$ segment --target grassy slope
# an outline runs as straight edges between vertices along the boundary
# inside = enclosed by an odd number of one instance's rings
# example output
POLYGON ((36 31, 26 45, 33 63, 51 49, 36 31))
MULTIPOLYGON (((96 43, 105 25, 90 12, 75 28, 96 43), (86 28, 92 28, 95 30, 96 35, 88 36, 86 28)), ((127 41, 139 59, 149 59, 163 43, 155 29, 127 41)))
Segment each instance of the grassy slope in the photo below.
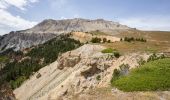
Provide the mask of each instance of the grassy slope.
POLYGON ((122 38, 127 37, 142 38, 147 39, 147 42, 145 43, 136 41, 134 42, 128 43, 130 42, 119 42, 111 43, 101 44, 109 48, 111 48, 116 49, 122 53, 133 52, 139 52, 137 51, 144 52, 170 52, 170 32, 154 31, 142 31, 134 30, 131 30, 127 31, 123 31, 119 33, 121 34, 117 34, 114 36, 122 38))
POLYGON ((170 32, 154 31, 140 31, 134 30, 131 30, 127 31, 123 31, 119 33, 121 34, 117 34, 114 36, 122 38, 126 37, 130 37, 141 38, 147 39, 147 42, 146 43, 138 42, 134 42, 130 43, 126 42, 119 42, 103 44, 105 46, 109 48, 113 48, 118 50, 119 51, 123 53, 132 52, 140 51, 145 52, 165 52, 170 51, 170 32))
POLYGON ((149 62, 140 67, 140 68, 132 70, 129 74, 128 76, 123 76, 118 79, 113 81, 112 84, 113 85, 117 87, 119 89, 125 91, 147 91, 164 90, 169 90, 170 88, 170 79, 169 81, 170 75, 170 58, 164 58, 166 59, 162 59, 149 62))

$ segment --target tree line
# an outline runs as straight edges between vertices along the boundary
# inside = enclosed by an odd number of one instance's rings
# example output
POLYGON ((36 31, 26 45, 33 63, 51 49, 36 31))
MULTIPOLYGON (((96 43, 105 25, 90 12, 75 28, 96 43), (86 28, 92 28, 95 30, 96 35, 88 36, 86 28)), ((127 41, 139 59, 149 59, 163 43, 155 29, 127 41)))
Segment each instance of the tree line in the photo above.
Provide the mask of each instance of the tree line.
POLYGON ((143 38, 139 38, 129 37, 124 37, 126 38, 121 38, 120 41, 125 41, 130 42, 134 41, 147 42, 147 40, 143 38))
POLYGON ((26 57, 28 58, 22 61, 18 61, 17 59, 13 59, 15 60, 11 62, 8 62, 4 68, 0 71, 0 84, 1 86, 4 82, 8 82, 11 86, 14 89, 18 87, 27 79, 33 74, 43 67, 53 62, 57 59, 60 54, 74 49, 77 48, 82 45, 79 41, 69 38, 69 35, 60 35, 62 36, 57 36, 57 37, 43 44, 37 46, 33 48, 33 49, 23 56, 23 53, 19 52, 15 54, 20 55, 22 55, 22 58, 26 57))

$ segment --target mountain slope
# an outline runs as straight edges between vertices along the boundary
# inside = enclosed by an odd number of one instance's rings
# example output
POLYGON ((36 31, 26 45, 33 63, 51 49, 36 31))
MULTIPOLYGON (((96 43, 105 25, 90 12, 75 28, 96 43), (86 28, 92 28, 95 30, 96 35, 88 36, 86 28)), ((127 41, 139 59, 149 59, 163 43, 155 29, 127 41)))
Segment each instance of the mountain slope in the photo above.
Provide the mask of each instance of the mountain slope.
MULTIPOLYGON (((101 53, 101 52, 105 47, 98 45, 96 45, 86 44, 74 50, 65 53, 60 56, 57 61, 43 68, 36 73, 28 80, 18 88, 14 90, 14 93, 17 99, 21 100, 28 100, 26 99, 33 100, 48 100, 46 99, 53 100, 76 100, 72 98, 76 95, 79 95, 75 97, 80 97, 85 96, 85 98, 88 98, 90 94, 87 93, 93 89, 104 87, 108 87, 111 79, 112 78, 112 74, 114 69, 119 68, 120 65, 124 64, 128 64, 130 67, 130 69, 135 68, 140 65, 139 64, 140 59, 146 60, 149 58, 150 54, 142 53, 133 53, 121 56, 120 58, 116 58, 110 54, 101 53), (40 73, 42 77, 38 78, 37 77, 38 73, 40 73), (100 78, 96 77, 100 76, 100 78), (27 94, 24 93, 27 92, 27 94)), ((120 92, 118 91, 119 95, 120 94, 125 92, 120 92)), ((87 99, 90 100, 99 100, 97 99, 87 99)), ((121 94, 124 95, 125 97, 125 94, 121 94)), ((80 100, 82 99, 77 99, 80 100)))
POLYGON ((101 19, 92 20, 86 19, 75 18, 75 19, 58 20, 53 20, 51 19, 45 20, 34 27, 30 29, 23 31, 21 32, 28 33, 67 33, 73 31, 82 31, 80 32, 94 31, 98 30, 108 32, 115 32, 117 30, 123 30, 128 29, 130 28, 124 25, 122 25, 118 23, 110 21, 108 21, 101 19))
POLYGON ((22 49, 28 48, 32 46, 39 45, 37 44, 42 44, 51 39, 55 37, 57 35, 53 34, 29 34, 18 32, 11 32, 8 34, 3 36, 3 37, 0 41, 0 51, 4 51, 8 49, 12 48, 16 51, 22 49))
POLYGON ((54 20, 50 19, 42 21, 42 22, 32 28, 25 30, 18 31, 14 32, 10 32, 9 34, 5 35, 0 38, 0 51, 2 51, 10 48, 14 48, 14 50, 18 50, 30 47, 34 45, 42 44, 43 43, 55 37, 55 35, 58 35, 64 33, 68 33, 74 31, 78 31, 85 32, 94 31, 98 30, 113 34, 120 33, 117 31, 121 30, 125 30, 130 29, 130 28, 124 25, 122 25, 118 23, 101 19, 94 20, 84 19, 80 19, 76 18, 77 19, 54 20))

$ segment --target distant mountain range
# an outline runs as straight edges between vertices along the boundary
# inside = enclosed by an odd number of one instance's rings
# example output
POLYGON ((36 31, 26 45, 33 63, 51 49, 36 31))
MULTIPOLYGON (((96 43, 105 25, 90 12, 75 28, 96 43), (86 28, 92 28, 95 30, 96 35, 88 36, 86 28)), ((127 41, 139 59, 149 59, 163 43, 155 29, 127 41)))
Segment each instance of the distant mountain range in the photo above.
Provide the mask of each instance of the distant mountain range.
POLYGON ((15 50, 18 50, 30 47, 34 45, 42 44, 43 43, 53 38, 58 35, 63 33, 67 33, 75 31, 87 32, 99 30, 100 31, 106 32, 111 34, 115 34, 118 33, 119 30, 125 30, 132 29, 127 26, 123 25, 122 25, 116 22, 108 21, 101 19, 92 20, 86 19, 74 18, 76 19, 70 19, 58 20, 48 19, 43 21, 37 25, 32 28, 24 30, 14 32, 10 32, 10 33, 0 37, 0 51, 3 51, 7 49, 12 48, 15 50))

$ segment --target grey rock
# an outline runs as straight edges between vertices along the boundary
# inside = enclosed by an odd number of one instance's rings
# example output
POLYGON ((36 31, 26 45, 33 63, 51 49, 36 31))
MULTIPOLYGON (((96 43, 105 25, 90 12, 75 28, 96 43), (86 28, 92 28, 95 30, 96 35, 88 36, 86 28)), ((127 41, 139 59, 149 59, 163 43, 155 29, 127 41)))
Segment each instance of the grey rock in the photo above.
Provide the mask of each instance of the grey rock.
POLYGON ((122 25, 116 22, 108 21, 107 21, 103 19, 90 20, 88 19, 75 18, 75 19, 56 20, 48 19, 43 21, 34 27, 30 29, 22 31, 22 32, 27 33, 58 33, 56 34, 61 33, 66 33, 74 31, 79 31, 84 32, 100 30, 100 31, 113 32, 116 30, 128 29, 130 28, 124 25, 122 25))
POLYGON ((3 39, 0 40, 0 48, 1 52, 7 49, 12 48, 16 51, 21 49, 28 48, 32 46, 37 46, 35 45, 41 44, 55 37, 57 35, 53 34, 33 34, 35 33, 29 34, 17 32, 10 32, 9 34, 5 35, 3 39))

